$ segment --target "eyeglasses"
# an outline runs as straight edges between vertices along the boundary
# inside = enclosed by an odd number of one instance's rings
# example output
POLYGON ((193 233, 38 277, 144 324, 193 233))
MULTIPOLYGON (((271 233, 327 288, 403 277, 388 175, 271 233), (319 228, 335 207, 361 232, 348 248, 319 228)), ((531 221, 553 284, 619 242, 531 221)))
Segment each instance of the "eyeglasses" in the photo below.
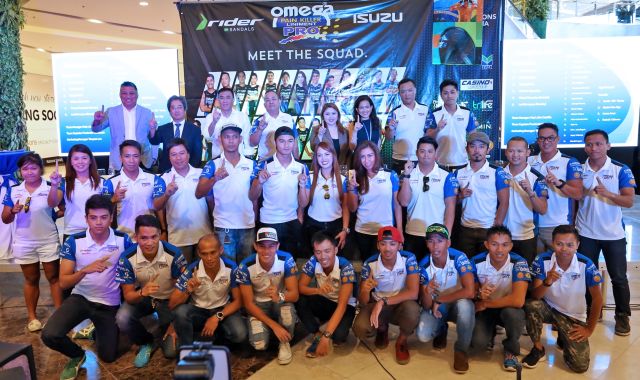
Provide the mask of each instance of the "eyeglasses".
POLYGON ((545 142, 554 142, 558 136, 546 136, 548 137, 542 136, 538 136, 537 140, 542 143, 545 142))
POLYGON ((430 188, 428 183, 429 183, 430 178, 428 176, 424 176, 426 177, 423 177, 423 192, 425 192, 429 191, 430 188))
POLYGON ((25 213, 29 211, 30 207, 31 197, 27 197, 24 205, 23 209, 25 213))
POLYGON ((324 184, 323 186, 322 184, 322 189, 325 191, 324 198, 326 200, 330 199, 329 187, 328 184, 324 184))

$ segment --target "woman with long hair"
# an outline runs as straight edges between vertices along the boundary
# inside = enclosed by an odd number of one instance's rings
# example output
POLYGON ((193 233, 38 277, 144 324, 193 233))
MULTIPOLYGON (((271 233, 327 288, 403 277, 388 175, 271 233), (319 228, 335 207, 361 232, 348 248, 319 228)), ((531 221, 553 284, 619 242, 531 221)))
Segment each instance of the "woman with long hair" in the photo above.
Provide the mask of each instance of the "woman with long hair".
POLYGON ((363 141, 356 149, 354 153, 353 171, 350 172, 347 182, 347 204, 350 212, 356 212, 355 235, 362 259, 368 257, 377 250, 377 235, 379 228, 386 226, 395 226, 402 233, 402 211, 397 199, 397 193, 399 189, 399 179, 395 172, 382 169, 380 153, 377 146, 372 141, 363 141))
POLYGON ((377 115, 374 103, 368 95, 360 95, 354 103, 353 112, 353 120, 349 126, 349 145, 352 150, 365 141, 370 141, 379 148, 381 144, 381 137, 383 136, 382 125, 377 115))
POLYGON ((336 152, 331 144, 325 141, 321 141, 316 145, 312 161, 311 188, 304 191, 309 192, 309 207, 307 211, 308 216, 305 220, 303 228, 306 248, 310 247, 311 238, 317 231, 324 231, 331 236, 335 237, 338 243, 338 248, 342 249, 346 242, 346 238, 349 231, 349 213, 346 203, 346 199, 343 189, 344 178, 341 174, 336 152))
POLYGON ((49 283, 54 304, 57 309, 62 303, 62 294, 58 283, 60 245, 57 228, 53 216, 53 208, 48 205, 47 199, 50 189, 49 183, 42 178, 44 167, 41 157, 37 153, 29 152, 21 157, 17 163, 23 182, 10 187, 3 201, 2 220, 6 225, 15 221, 15 232, 13 237, 12 250, 14 261, 20 265, 25 279, 23 289, 28 315, 28 331, 33 332, 42 330, 42 323, 37 319, 36 310, 39 295, 40 263, 42 263, 45 275, 49 283))
POLYGON ((337 155, 338 162, 342 165, 347 163, 349 156, 350 149, 348 141, 348 132, 343 126, 340 120, 341 116, 339 109, 334 103, 327 103, 322 106, 320 115, 321 117, 321 124, 311 130, 311 137, 310 141, 311 149, 314 150, 316 145, 323 141, 332 146, 337 155))

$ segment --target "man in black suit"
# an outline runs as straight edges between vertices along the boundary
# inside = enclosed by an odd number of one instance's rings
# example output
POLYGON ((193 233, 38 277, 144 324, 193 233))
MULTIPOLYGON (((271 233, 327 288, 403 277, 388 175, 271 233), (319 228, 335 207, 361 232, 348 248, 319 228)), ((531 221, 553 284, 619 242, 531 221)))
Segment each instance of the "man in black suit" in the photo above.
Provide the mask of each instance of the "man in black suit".
MULTIPOLYGON (((187 147, 190 157, 189 163, 194 167, 198 168, 201 166, 202 148, 202 138, 200 128, 191 123, 186 121, 187 102, 185 97, 173 95, 168 100, 167 105, 172 121, 157 128, 150 128, 149 135, 149 141, 155 145, 162 143, 163 147, 167 147, 172 139, 177 138, 183 138, 187 143, 187 147)), ((171 166, 167 152, 163 152, 159 159, 159 172, 164 172, 170 169, 171 166)))

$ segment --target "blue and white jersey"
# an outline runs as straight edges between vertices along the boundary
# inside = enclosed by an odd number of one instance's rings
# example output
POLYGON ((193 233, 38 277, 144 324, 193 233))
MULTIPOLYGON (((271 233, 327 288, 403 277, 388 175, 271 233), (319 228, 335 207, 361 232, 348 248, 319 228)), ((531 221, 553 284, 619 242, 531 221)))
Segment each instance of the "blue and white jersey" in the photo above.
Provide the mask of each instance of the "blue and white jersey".
POLYGON ((427 285, 430 281, 434 279, 439 293, 441 295, 452 293, 462 288, 461 277, 467 273, 474 274, 473 267, 467 257, 463 252, 450 248, 449 249, 444 267, 440 268, 433 264, 430 253, 424 257, 419 264, 420 270, 420 281, 421 285, 427 285))
POLYGON ((105 263, 107 267, 104 271, 86 274, 73 288, 72 293, 82 296, 91 302, 112 306, 120 305, 121 298, 119 284, 115 281, 118 261, 122 252, 130 248, 133 244, 127 234, 110 229, 109 238, 101 245, 97 244, 92 238, 88 230, 68 237, 63 244, 60 253, 60 258, 75 262, 75 272, 79 271, 97 260, 109 257, 105 263))
MULTIPOLYGON (((399 179, 395 172, 380 169, 374 177, 368 179, 369 183, 369 191, 365 194, 359 194, 359 204, 356 213, 356 217, 355 231, 363 234, 372 235, 377 235, 379 229, 384 226, 394 225, 394 192, 397 192, 399 188, 399 179)), ((347 178, 343 184, 346 187, 347 178)))
POLYGON ((147 282, 154 280, 159 285, 160 289, 149 296, 158 299, 168 299, 173 289, 176 280, 187 267, 187 262, 179 249, 171 244, 161 240, 156 255, 150 262, 146 259, 139 247, 138 244, 134 244, 122 253, 118 262, 116 277, 116 282, 123 284, 135 285, 136 288, 145 286, 147 282))
POLYGON ((527 262, 523 257, 511 252, 507 260, 501 268, 497 269, 493 266, 488 252, 484 252, 473 257, 471 261, 474 271, 475 282, 481 285, 490 284, 496 287, 489 297, 489 299, 499 299, 512 293, 512 284, 521 281, 527 282, 531 281, 531 277, 529 267, 527 262))
POLYGON ((211 157, 216 157, 222 153, 222 149, 219 138, 223 126, 230 124, 234 124, 242 130, 241 135, 242 142, 238 148, 240 153, 246 155, 252 155, 255 149, 250 146, 249 139, 251 128, 251 124, 247 114, 238 110, 232 109, 228 117, 221 113, 220 118, 216 124, 212 135, 209 135, 209 126, 213 120, 213 116, 211 113, 206 116, 201 128, 202 134, 206 141, 211 142, 212 146, 211 157))
POLYGON ((502 168, 486 161, 482 168, 474 172, 470 164, 465 167, 458 170, 454 173, 457 179, 460 189, 467 187, 473 191, 470 197, 462 199, 462 208, 461 225, 470 228, 490 228, 494 223, 495 218, 498 205, 498 198, 497 193, 501 190, 509 187, 509 179, 502 168))
POLYGON ((622 188, 636 188, 636 183, 631 168, 608 157, 605 163, 599 171, 594 171, 587 160, 584 165, 583 184, 585 191, 584 198, 580 201, 576 221, 576 227, 582 236, 598 240, 617 240, 625 238, 625 233, 621 207, 609 200, 595 193, 594 189, 598 184, 598 178, 608 190, 615 194, 619 194, 622 188))
MULTIPOLYGON (((577 179, 582 179, 582 165, 575 158, 562 154, 559 150, 555 156, 546 162, 543 162, 540 154, 535 156, 529 156, 528 161, 529 165, 546 177, 548 173, 552 173, 559 179, 566 181, 577 179)), ((559 225, 572 224, 573 220, 573 200, 562 193, 561 189, 551 185, 548 189, 548 208, 547 213, 539 216, 539 227, 555 227, 559 225)))
POLYGON ((264 116, 267 126, 262 132, 258 146, 258 159, 263 160, 274 155, 276 151, 274 135, 276 130, 280 127, 285 126, 290 127, 293 131, 295 140, 297 140, 297 130, 294 126, 294 120, 291 115, 283 112, 281 112, 274 118, 267 113, 260 117, 255 118, 253 124, 250 134, 253 134, 258 128, 261 118, 264 116))
POLYGON ((222 257, 221 256, 219 269, 214 278, 210 278, 201 260, 199 259, 190 264, 177 280, 175 287, 182 292, 187 292, 187 283, 194 275, 201 284, 191 294, 191 303, 195 306, 200 308, 209 310, 222 307, 230 301, 230 293, 232 288, 237 288, 234 272, 236 268, 236 264, 232 261, 222 257))
POLYGON ((439 107, 433 110, 429 115, 426 121, 425 129, 437 129, 439 121, 444 117, 446 124, 442 130, 438 131, 436 138, 438 143, 437 156, 437 161, 440 165, 451 166, 460 166, 468 163, 468 156, 466 150, 466 135, 476 129, 476 119, 474 115, 468 108, 458 105, 456 111, 452 114, 446 111, 443 107, 439 107))
MULTIPOLYGON (((0 259, 8 259, 12 258, 11 253, 12 238, 14 231, 15 227, 15 223, 13 222, 9 224, 0 223, 0 259)), ((0 199, 4 200, 5 195, 11 191, 8 189, 16 183, 7 176, 0 176, 0 199)))
MULTIPOLYGON (((302 271, 302 272, 311 278, 315 278, 316 282, 318 288, 322 288, 327 282, 331 287, 331 292, 321 295, 334 302, 338 302, 339 292, 342 285, 351 283, 352 284, 356 283, 355 271, 352 264, 345 257, 336 256, 332 270, 329 274, 325 273, 321 265, 313 255, 305 264, 302 271)), ((349 299, 348 304, 355 306, 355 299, 352 295, 349 299)))
POLYGON ((425 125, 428 114, 428 106, 416 102, 413 109, 408 108, 406 105, 402 104, 391 111, 388 116, 386 125, 388 126, 391 120, 396 120, 397 124, 395 132, 395 137, 392 150, 393 148, 392 158, 398 160, 408 160, 417 161, 416 151, 417 143, 420 138, 424 136, 425 132, 425 125))
POLYGON ((130 178, 123 172, 108 179, 104 182, 103 195, 113 196, 119 184, 121 188, 127 188, 124 199, 116 204, 116 217, 118 225, 118 230, 126 233, 133 238, 135 226, 135 218, 140 215, 154 215, 153 200, 154 191, 158 192, 164 186, 164 181, 159 177, 139 169, 138 176, 134 179, 130 178))
POLYGON ((532 202, 525 190, 520 186, 519 182, 527 178, 532 188, 538 197, 548 199, 548 189, 543 175, 535 169, 533 169, 527 164, 526 168, 521 172, 514 176, 510 171, 509 166, 504 168, 505 173, 510 180, 511 184, 509 191, 510 196, 509 201, 509 205, 504 223, 511 231, 513 240, 525 240, 534 238, 537 234, 536 232, 539 218, 539 214, 533 210, 532 202))
POLYGON ((406 280, 408 275, 417 274, 419 275, 420 271, 415 257, 412 253, 405 251, 398 251, 394 267, 390 270, 383 265, 381 255, 378 253, 370 257, 363 263, 361 271, 361 280, 364 281, 371 277, 378 283, 373 290, 381 297, 389 297, 397 294, 406 287, 406 280))
POLYGON ((252 286, 254 298, 255 302, 267 302, 272 300, 266 293, 267 288, 274 284, 280 291, 284 291, 285 287, 284 280, 291 276, 295 276, 297 272, 297 267, 295 261, 289 253, 278 250, 275 255, 274 263, 269 270, 265 270, 260 264, 257 254, 253 254, 242 261, 235 272, 236 281, 238 285, 245 285, 252 286))
POLYGON ((425 176, 420 170, 419 167, 415 167, 410 174, 409 183, 411 190, 411 198, 407 208, 407 222, 405 228, 405 232, 410 235, 424 237, 426 229, 428 226, 434 223, 444 224, 445 203, 445 199, 451 197, 455 197, 458 190, 458 185, 457 180, 453 174, 435 165, 432 171, 425 176), (427 191, 423 191, 426 183, 429 186, 427 191))
POLYGON ((24 182, 12 186, 7 188, 3 201, 3 205, 12 208, 18 202, 26 207, 16 214, 14 219, 13 244, 42 242, 42 244, 55 242, 57 244, 59 241, 58 231, 54 219, 54 212, 53 208, 49 207, 47 200, 50 189, 50 183, 43 178, 39 187, 32 192, 27 191, 24 182))
MULTIPOLYGON (((598 269, 591 260, 582 254, 576 253, 573 257, 571 263, 565 272, 557 265, 556 270, 561 274, 561 278, 553 283, 547 290, 543 298, 551 307, 566 315, 584 322, 587 320, 587 306, 585 296, 587 289, 602 283, 602 277, 598 269)), ((549 251, 538 255, 534 261, 531 268, 534 278, 545 281, 547 274, 556 263, 556 254, 549 251)))
POLYGON ((222 166, 223 160, 225 169, 229 175, 223 179, 215 182, 212 189, 214 200, 214 207, 213 211, 214 227, 232 229, 247 229, 255 227, 255 216, 253 204, 248 196, 253 176, 257 171, 257 163, 245 157, 241 156, 240 161, 234 166, 221 155, 221 156, 209 161, 202 170, 201 178, 211 179, 215 174, 218 167, 222 166))
POLYGON ((66 235, 71 235, 85 231, 88 227, 85 216, 85 209, 86 201, 93 195, 98 194, 102 194, 105 180, 100 177, 99 182, 95 188, 92 180, 90 179, 82 183, 77 177, 74 182, 73 191, 70 198, 67 197, 66 190, 66 180, 62 179, 59 190, 63 193, 65 207, 64 218, 64 226, 63 233, 66 235))

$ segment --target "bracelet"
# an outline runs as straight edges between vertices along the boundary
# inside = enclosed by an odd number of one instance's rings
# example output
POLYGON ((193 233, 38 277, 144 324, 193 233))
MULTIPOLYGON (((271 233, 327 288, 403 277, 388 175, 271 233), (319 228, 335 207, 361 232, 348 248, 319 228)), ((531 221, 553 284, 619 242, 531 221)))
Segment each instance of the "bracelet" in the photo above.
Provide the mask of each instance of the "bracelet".
POLYGON ((553 284, 549 284, 545 281, 547 280, 545 280, 542 282, 543 286, 547 287, 551 287, 552 285, 553 284))
POLYGON ((322 332, 322 337, 324 337, 328 339, 331 339, 333 334, 334 333, 331 333, 325 330, 326 331, 322 332))
POLYGON ((566 181, 565 181, 561 179, 559 180, 560 184, 561 185, 556 185, 557 188, 560 189, 566 185, 566 181))

